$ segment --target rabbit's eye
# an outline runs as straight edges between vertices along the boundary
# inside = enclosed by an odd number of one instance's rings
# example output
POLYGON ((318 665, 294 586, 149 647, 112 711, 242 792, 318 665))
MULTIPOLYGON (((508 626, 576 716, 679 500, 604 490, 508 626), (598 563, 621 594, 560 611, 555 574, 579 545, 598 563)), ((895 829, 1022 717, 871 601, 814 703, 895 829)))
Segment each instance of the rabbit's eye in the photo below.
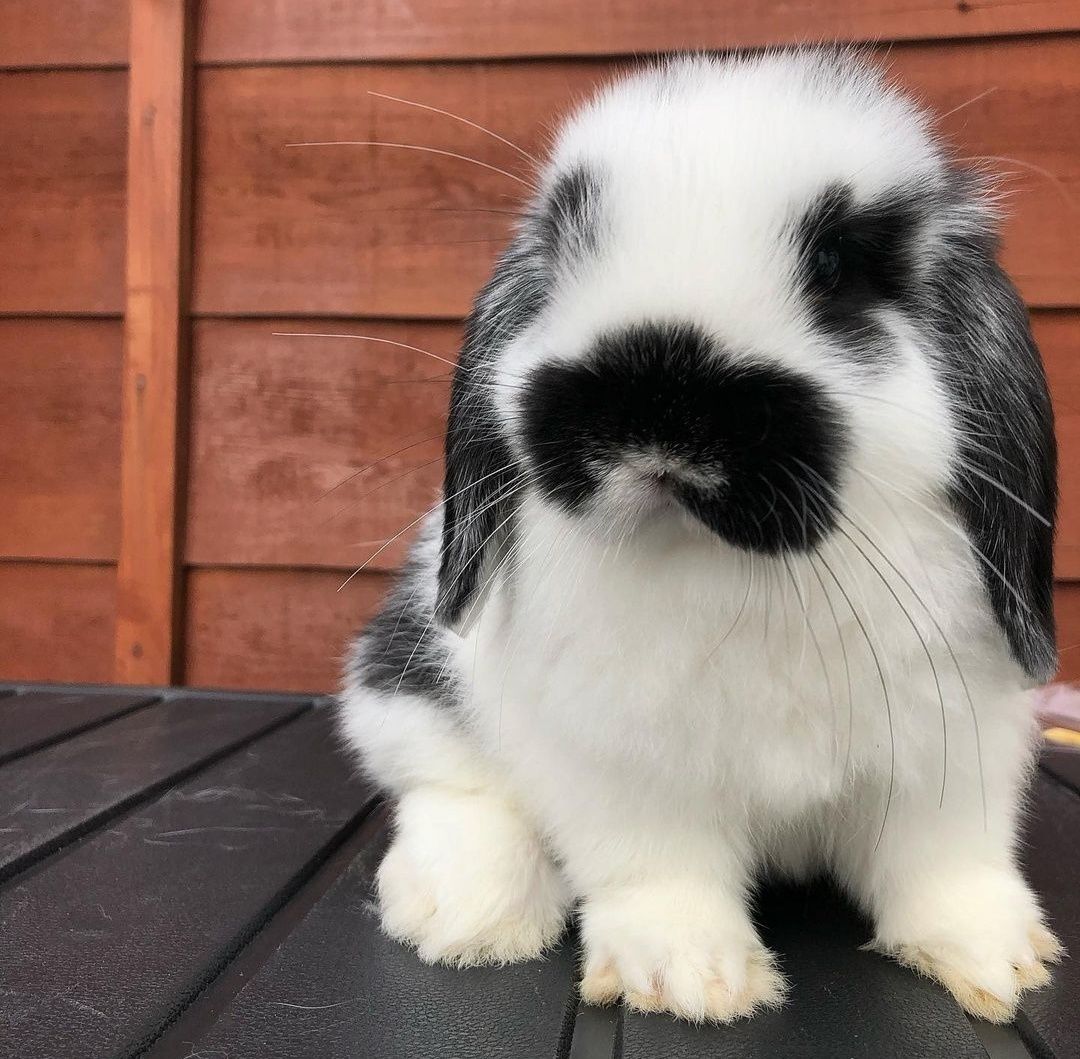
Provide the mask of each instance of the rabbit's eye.
POLYGON ((814 279, 820 286, 828 288, 834 287, 839 278, 841 270, 841 255, 839 249, 835 245, 821 246, 816 250, 813 261, 813 267, 814 279))

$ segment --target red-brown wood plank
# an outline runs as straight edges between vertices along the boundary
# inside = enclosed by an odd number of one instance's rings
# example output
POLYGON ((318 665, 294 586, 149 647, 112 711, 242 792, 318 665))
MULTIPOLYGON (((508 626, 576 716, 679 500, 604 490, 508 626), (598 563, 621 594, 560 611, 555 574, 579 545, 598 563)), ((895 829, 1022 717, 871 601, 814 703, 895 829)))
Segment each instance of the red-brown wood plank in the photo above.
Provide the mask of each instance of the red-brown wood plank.
POLYGON ((1080 28, 1080 5, 1073 0, 979 0, 969 3, 950 0, 764 0, 713 2, 706 0, 611 0, 589 4, 576 0, 484 0, 418 0, 407 5, 381 4, 365 8, 335 0, 310 0, 293 4, 264 0, 202 0, 199 59, 205 62, 245 62, 273 60, 478 58, 573 54, 636 54, 675 49, 723 48, 828 39, 867 40, 978 36, 1080 28))
MULTIPOLYGON (((449 119, 367 95, 371 89, 445 108, 478 121, 532 151, 541 151, 551 125, 572 103, 626 64, 571 61, 456 65, 381 65, 203 69, 199 78, 195 307, 202 313, 315 314, 457 318, 464 314, 510 229, 512 212, 525 190, 513 179, 455 159, 418 152, 374 147, 285 147, 295 141, 374 140, 421 145, 466 154, 520 176, 522 161, 507 148, 449 119)), ((959 156, 1011 159, 985 163, 1010 177, 1004 260, 1030 303, 1080 306, 1080 107, 1080 35, 898 45, 888 56, 897 77, 941 113, 960 107, 941 121, 959 156)))
POLYGON ((116 561, 118 543, 121 323, 114 320, 0 319, 0 408, 4 411, 0 438, 0 556, 116 561))
POLYGON ((1080 681, 1080 583, 1059 583, 1055 589, 1055 604, 1058 627, 1058 641, 1060 656, 1060 666, 1058 679, 1068 681, 1080 681))
POLYGON ((0 187, 3 199, 0 209, 0 313, 70 313, 117 314, 123 307, 126 92, 126 74, 122 71, 0 72, 0 187))
POLYGON ((115 678, 136 683, 171 683, 176 672, 180 613, 177 535, 182 510, 178 490, 183 464, 182 435, 186 384, 186 311, 187 307, 190 53, 190 4, 185 0, 135 0, 132 10, 132 62, 130 72, 129 185, 124 369, 122 384, 121 537, 117 579, 117 619, 115 649, 115 678))
POLYGON ((349 571, 250 569, 194 569, 187 574, 187 659, 184 682, 200 686, 318 692, 334 691, 338 685, 341 661, 348 640, 372 616, 389 583, 386 575, 363 573, 341 588, 349 571))
POLYGON ((47 563, 0 562, 0 680, 104 682, 112 678, 112 644, 115 615, 115 570, 112 566, 47 563))
POLYGON ((0 67, 110 66, 127 63, 129 2, 123 0, 5 0, 0 8, 0 67))
MULTIPOLYGON (((454 359, 461 334, 458 325, 378 321, 285 319, 245 321, 201 320, 194 327, 191 459, 185 558, 190 564, 268 564, 347 567, 363 562, 435 501, 439 486, 449 367, 418 352, 383 343, 343 339, 274 337, 274 332, 324 332, 368 335, 425 349, 444 359, 454 359)), ((398 565, 410 532, 373 559, 374 570, 398 565)))
POLYGON ((1055 410, 1055 423, 1059 449, 1059 468, 1058 472, 1060 495, 1058 528, 1055 552, 1057 577, 1067 579, 1080 579, 1080 312, 1043 312, 1032 314, 1033 332, 1043 354, 1055 410))

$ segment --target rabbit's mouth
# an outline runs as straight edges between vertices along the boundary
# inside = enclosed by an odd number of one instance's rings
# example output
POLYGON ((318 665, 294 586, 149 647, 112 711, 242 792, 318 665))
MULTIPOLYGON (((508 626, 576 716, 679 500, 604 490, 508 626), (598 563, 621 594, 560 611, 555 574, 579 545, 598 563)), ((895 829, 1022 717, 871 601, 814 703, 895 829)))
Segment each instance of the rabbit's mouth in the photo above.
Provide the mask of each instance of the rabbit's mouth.
POLYGON ((812 549, 837 525, 841 473, 848 436, 840 409, 813 381, 786 369, 726 354, 721 345, 696 327, 666 324, 635 327, 602 337, 581 361, 550 363, 534 371, 525 386, 521 408, 524 445, 540 495, 569 513, 580 517, 643 516, 677 508, 737 547, 771 554, 812 549))

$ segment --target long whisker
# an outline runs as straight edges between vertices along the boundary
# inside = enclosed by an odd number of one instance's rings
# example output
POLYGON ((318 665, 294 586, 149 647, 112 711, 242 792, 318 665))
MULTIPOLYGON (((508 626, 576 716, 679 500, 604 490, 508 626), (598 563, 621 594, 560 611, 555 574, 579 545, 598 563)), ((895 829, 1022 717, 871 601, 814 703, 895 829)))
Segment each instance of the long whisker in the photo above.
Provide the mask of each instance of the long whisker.
POLYGON ((433 154, 467 162, 503 176, 525 187, 534 193, 538 190, 532 183, 508 171, 475 158, 457 153, 424 145, 407 144, 384 141, 353 141, 315 141, 286 143, 285 147, 364 146, 392 148, 433 154))
POLYGON ((435 458, 415 466, 378 484, 347 504, 325 520, 320 525, 324 527, 337 519, 376 493, 412 475, 442 462, 444 456, 440 455, 435 458))
MULTIPOLYGON (((493 538, 512 520, 518 515, 516 509, 512 511, 480 542, 466 560, 462 567, 455 576, 451 585, 455 585, 474 559, 478 556, 493 538)), ((419 647, 430 630, 435 620, 435 608, 431 614, 404 666, 395 689, 395 695, 399 691, 419 647)), ((525 477, 536 474, 541 468, 529 468, 525 473, 525 477)), ((507 551, 507 558, 514 551, 514 544, 507 551)), ((504 560, 500 559, 496 565, 497 569, 501 568, 504 560)), ((509 492, 509 485, 502 492, 509 492)))
POLYGON ((430 105, 375 91, 369 89, 368 94, 375 97, 414 107, 451 118, 476 130, 494 139, 515 151, 522 157, 536 165, 540 164, 536 157, 514 143, 495 132, 475 122, 460 115, 430 105))
MULTIPOLYGON (((906 577, 861 528, 856 526, 867 541, 908 586, 909 590, 922 605, 948 651, 964 691, 973 725, 980 782, 980 790, 984 832, 988 826, 988 818, 980 725, 977 710, 963 671, 952 645, 931 610, 911 586, 906 577)), ((882 500, 892 509, 887 500, 882 495, 882 500)), ((858 472, 861 477, 867 478, 865 474, 858 472)), ((868 483, 874 488, 873 483, 868 483)))
POLYGON ((453 499, 472 488, 480 482, 497 474, 503 473, 505 468, 501 468, 469 483, 465 487, 446 498, 441 497, 433 504, 391 537, 353 572, 349 576, 338 588, 339 592, 343 589, 357 576, 370 566, 373 561, 405 533, 429 515, 438 507, 449 499, 453 499))
MULTIPOLYGON (((467 368, 454 361, 417 346, 399 341, 371 335, 348 333, 279 332, 272 332, 271 337, 298 337, 366 341, 403 349, 420 354, 444 364, 459 372, 480 372, 480 366, 467 368)), ((513 379, 516 385, 525 382, 521 378, 510 373, 498 371, 507 378, 513 379)), ((496 369, 484 367, 481 373, 495 372, 496 369)), ((496 384, 496 380, 489 380, 492 384, 496 384)))
POLYGON ((329 497, 350 482, 389 459, 427 443, 443 438, 445 433, 441 432, 427 436, 402 447, 362 466, 343 479, 320 495, 316 500, 320 501, 329 497))
POLYGON ((982 155, 958 158, 954 160, 961 163, 974 162, 1000 162, 1015 165, 1041 176, 1053 184, 1066 203, 1073 209, 1077 209, 1077 204, 1059 177, 1049 170, 1027 161, 1005 156, 982 155))
POLYGON ((1047 528, 1052 528, 1052 523, 1032 506, 1014 493, 998 480, 980 470, 968 461, 961 461, 960 466, 986 483, 992 486, 1014 502, 1047 528))
POLYGON ((1016 587, 1003 572, 965 533, 927 505, 920 501, 909 492, 866 471, 859 471, 860 476, 868 477, 895 491, 933 517, 960 540, 967 545, 988 569, 993 572, 1013 597, 1017 604, 1030 614, 1032 609, 1016 587))
POLYGON ((407 343, 371 335, 338 333, 284 332, 271 332, 272 337, 297 337, 360 340, 374 342, 408 350, 418 353, 447 365, 452 368, 458 367, 455 362, 426 350, 407 343))
POLYGON ((998 90, 998 86, 992 86, 979 93, 973 97, 945 112, 935 116, 935 120, 939 122, 985 98, 998 90))
POLYGON ((890 746, 890 776, 883 816, 874 848, 875 853, 880 845, 885 829, 894 793, 895 779, 895 740, 891 706, 885 674, 873 643, 859 614, 846 591, 828 562, 818 549, 817 555, 844 598, 871 652, 881 687, 885 704, 890 746))
MULTIPOLYGON (((920 643, 931 671, 938 697, 942 726, 942 777, 939 800, 939 808, 943 807, 946 785, 948 758, 948 736, 946 711, 940 678, 932 654, 924 636, 898 594, 877 566, 855 540, 841 526, 835 526, 836 530, 854 547, 882 583, 904 615, 920 643)), ((801 460, 796 458, 801 467, 824 483, 835 497, 836 491, 820 475, 801 460)), ((777 466, 791 477, 797 488, 813 489, 808 483, 802 483, 785 467, 778 462, 777 466)), ((845 521, 852 522, 841 508, 838 513, 845 521)), ((813 490, 818 500, 824 502, 824 498, 817 491, 813 490)), ((924 602, 923 609, 928 609, 924 602)))
POLYGON ((820 573, 814 563, 812 554, 808 559, 808 564, 820 586, 836 630, 844 667, 847 692, 847 737, 844 766, 841 771, 841 780, 848 774, 852 749, 853 725, 853 693, 850 666, 842 629, 833 603, 820 573))

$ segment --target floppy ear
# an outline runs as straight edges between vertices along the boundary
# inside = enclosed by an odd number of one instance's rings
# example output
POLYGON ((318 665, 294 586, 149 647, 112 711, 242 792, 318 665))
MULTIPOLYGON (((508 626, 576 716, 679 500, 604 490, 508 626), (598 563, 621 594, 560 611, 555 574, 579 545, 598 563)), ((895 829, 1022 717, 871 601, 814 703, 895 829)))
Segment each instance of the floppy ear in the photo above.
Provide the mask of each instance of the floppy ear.
POLYGON ((942 380, 953 399, 953 413, 961 434, 950 498, 973 543, 991 605, 1015 659, 1035 682, 1051 680, 1058 667, 1053 606, 1053 545, 1057 500, 1057 455, 1052 413, 1042 362, 1031 334, 1027 311, 1013 285, 996 262, 996 240, 983 231, 949 238, 945 268, 934 280, 937 333, 941 336, 942 380))
POLYGON ((509 424, 500 420, 494 397, 499 387, 514 386, 514 379, 501 373, 497 365, 499 350, 529 324, 544 304, 544 267, 533 235, 525 231, 513 242, 498 263, 492 278, 480 294, 466 323, 464 341, 452 384, 446 440, 442 535, 435 616, 446 625, 457 625, 486 585, 498 565, 512 550, 524 470, 513 450, 508 433, 509 424))

